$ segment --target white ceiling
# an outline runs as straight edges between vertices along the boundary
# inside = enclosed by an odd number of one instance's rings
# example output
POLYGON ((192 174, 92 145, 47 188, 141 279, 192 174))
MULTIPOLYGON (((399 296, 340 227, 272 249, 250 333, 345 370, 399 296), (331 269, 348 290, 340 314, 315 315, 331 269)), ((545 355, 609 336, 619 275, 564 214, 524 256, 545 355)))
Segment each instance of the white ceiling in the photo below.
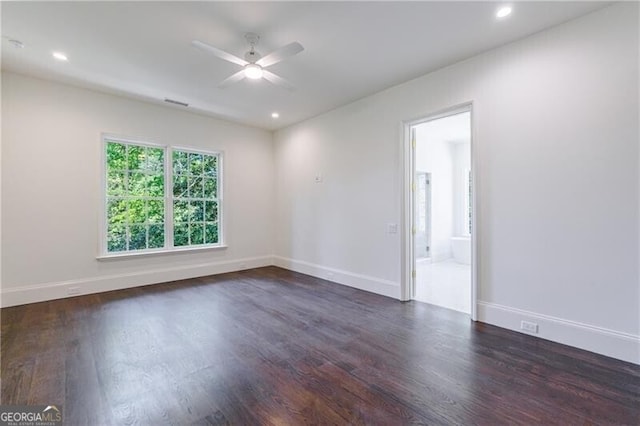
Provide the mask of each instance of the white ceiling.
POLYGON ((2 2, 2 69, 158 102, 170 98, 189 103, 190 110, 266 129, 277 129, 305 119, 484 51, 518 39, 605 6, 605 2, 517 2, 509 18, 499 21, 493 16, 500 3, 493 2, 101 2, 2 2), (273 66, 270 70, 289 80, 298 88, 294 93, 263 81, 243 81, 225 89, 218 89, 217 84, 240 68, 190 46, 190 41, 198 39, 239 56, 248 49, 243 34, 250 31, 261 35, 259 50, 263 55, 293 41, 299 41, 306 49, 300 54, 273 66), (55 61, 51 56, 53 49, 65 52, 70 60, 65 63, 55 61), (22 41, 26 47, 18 50, 8 43, 8 37, 22 41), (273 111, 281 113, 277 120, 270 118, 273 111))

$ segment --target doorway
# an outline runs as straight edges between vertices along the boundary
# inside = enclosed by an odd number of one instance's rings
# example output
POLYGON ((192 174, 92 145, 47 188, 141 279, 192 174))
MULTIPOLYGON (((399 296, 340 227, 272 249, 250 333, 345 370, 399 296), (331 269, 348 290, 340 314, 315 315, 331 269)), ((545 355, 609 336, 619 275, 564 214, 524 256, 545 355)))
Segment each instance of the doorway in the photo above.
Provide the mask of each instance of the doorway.
POLYGON ((472 158, 471 105, 405 124, 405 129, 410 138, 405 159, 409 159, 408 203, 410 226, 405 226, 407 234, 409 262, 405 262, 411 269, 411 281, 406 299, 429 303, 468 314, 475 318, 475 273, 474 186, 474 170, 472 158))

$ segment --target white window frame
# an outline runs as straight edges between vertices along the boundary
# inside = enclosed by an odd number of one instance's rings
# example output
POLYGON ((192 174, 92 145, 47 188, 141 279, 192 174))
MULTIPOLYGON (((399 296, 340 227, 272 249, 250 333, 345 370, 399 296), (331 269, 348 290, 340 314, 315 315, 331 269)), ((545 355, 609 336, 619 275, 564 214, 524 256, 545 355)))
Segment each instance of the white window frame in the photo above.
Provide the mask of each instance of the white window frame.
MULTIPOLYGON (((165 161, 165 167, 168 161, 170 171, 168 176, 170 184, 165 206, 165 212, 170 211, 171 215, 170 231, 171 239, 170 243, 171 247, 171 251, 180 251, 197 249, 202 248, 213 248, 226 247, 223 243, 224 239, 223 222, 223 181, 222 177, 223 173, 223 153, 220 151, 209 151, 190 147, 170 146, 166 156, 171 158, 165 161), (174 247, 173 234, 174 217, 173 216, 173 150, 190 153, 194 153, 208 155, 217 157, 217 189, 217 194, 216 201, 218 204, 218 243, 214 244, 204 244, 192 246, 186 246, 174 247)), ((165 194, 167 194, 166 187, 165 194)))
POLYGON ((103 133, 101 137, 101 153, 100 157, 101 163, 101 187, 100 238, 100 247, 97 259, 107 259, 154 255, 159 254, 178 253, 207 250, 226 249, 224 226, 224 201, 223 197, 224 153, 220 151, 211 151, 191 147, 173 146, 160 144, 143 140, 103 133), (108 223, 107 210, 108 206, 107 179, 107 165, 106 148, 108 142, 115 142, 125 144, 156 148, 162 148, 164 152, 164 224, 165 246, 161 248, 114 252, 109 252, 107 237, 108 223), (203 244, 174 247, 173 186, 173 150, 185 152, 217 156, 217 196, 216 200, 218 204, 218 243, 212 244, 203 244))

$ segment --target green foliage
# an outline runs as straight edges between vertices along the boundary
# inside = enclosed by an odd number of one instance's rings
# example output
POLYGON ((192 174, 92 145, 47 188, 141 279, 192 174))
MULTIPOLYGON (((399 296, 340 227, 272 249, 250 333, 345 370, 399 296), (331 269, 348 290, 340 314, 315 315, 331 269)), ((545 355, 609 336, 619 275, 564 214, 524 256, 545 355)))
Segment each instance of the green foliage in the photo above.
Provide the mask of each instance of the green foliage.
POLYGON ((218 220, 218 203, 215 201, 206 201, 205 204, 205 216, 204 220, 208 222, 214 222, 218 220))
POLYGON ((155 224, 164 223, 164 200, 148 200, 147 203, 147 222, 151 224, 155 224))
POLYGON ((164 176, 160 175, 148 175, 146 182, 147 186, 148 196, 153 197, 164 197, 164 176))
POLYGON ((147 248, 146 235, 146 226, 142 225, 129 225, 129 233, 128 244, 129 250, 139 250, 147 248))
POLYGON ((217 157, 215 156, 207 155, 203 155, 203 167, 204 175, 213 177, 217 177, 217 157))
POLYGON ((189 174, 201 176, 203 173, 203 154, 189 153, 189 174))
POLYGON ((176 198, 188 197, 188 176, 174 175, 173 180, 173 193, 176 198))
POLYGON ((215 179, 209 178, 205 178, 204 181, 204 188, 203 197, 209 199, 213 199, 217 198, 217 180, 215 179))
POLYGON ((127 172, 119 171, 113 171, 109 170, 107 176, 107 182, 108 180, 107 189, 107 196, 122 196, 126 194, 126 181, 125 177, 127 172))
POLYGON ((203 178, 200 176, 193 176, 189 178, 189 198, 203 198, 203 178))
POLYGON ((190 223, 190 243, 193 245, 197 245, 204 244, 204 223, 190 223))
POLYGON ((158 174, 158 173, 162 175, 164 172, 164 150, 161 148, 155 148, 147 147, 147 154, 146 152, 147 159, 147 163, 146 170, 150 173, 158 174))
POLYGON ((173 150, 173 166, 174 174, 187 174, 189 169, 189 162, 188 153, 176 150, 173 150))
POLYGON ((216 223, 206 223, 205 226, 205 243, 208 244, 214 244, 219 242, 218 235, 218 224, 216 223))
POLYGON ((204 221, 204 201, 190 201, 190 212, 191 214, 189 218, 189 222, 200 222, 204 221))
POLYGON ((174 221, 174 246, 181 246, 207 244, 214 244, 219 242, 218 226, 217 179, 217 173, 218 167, 217 156, 179 151, 175 150, 173 154, 173 169, 174 221))
POLYGON ((179 223, 174 226, 174 246, 178 247, 181 246, 211 244, 215 244, 219 242, 218 231, 218 224, 213 222, 193 222, 189 223, 179 223))
POLYGON ((143 197, 147 195, 147 175, 141 172, 136 171, 130 172, 132 171, 128 172, 127 191, 127 196, 138 197, 143 197))
POLYGON ((126 163, 126 145, 121 144, 113 142, 107 142, 107 166, 110 171, 121 170, 126 170, 127 168, 126 163))
POLYGON ((189 227, 188 223, 176 223, 174 226, 174 246, 178 247, 185 246, 189 245, 189 227))
POLYGON ((188 223, 190 215, 190 206, 188 201, 183 201, 179 200, 174 202, 173 209, 174 223, 188 223))
POLYGON ((145 153, 145 147, 133 145, 127 145, 127 169, 132 170, 145 169, 146 158, 145 153))
POLYGON ((164 247, 164 149, 117 143, 108 141, 106 145, 107 163, 107 250, 112 252, 164 247))
MULTIPOLYGON (((164 225, 165 221, 164 200, 165 193, 164 170, 164 149, 107 141, 106 147, 107 161, 107 243, 109 252, 161 248, 165 246, 164 225)), ((172 159, 173 181, 173 196, 174 246, 178 247, 191 245, 214 244, 219 242, 217 189, 218 156, 173 150, 172 159)))
POLYGON ((148 248, 160 248, 164 247, 164 224, 159 224, 157 225, 150 225, 148 228, 149 241, 148 248))
POLYGON ((126 250, 126 226, 119 224, 109 226, 107 236, 107 247, 109 252, 115 252, 122 251, 126 250))

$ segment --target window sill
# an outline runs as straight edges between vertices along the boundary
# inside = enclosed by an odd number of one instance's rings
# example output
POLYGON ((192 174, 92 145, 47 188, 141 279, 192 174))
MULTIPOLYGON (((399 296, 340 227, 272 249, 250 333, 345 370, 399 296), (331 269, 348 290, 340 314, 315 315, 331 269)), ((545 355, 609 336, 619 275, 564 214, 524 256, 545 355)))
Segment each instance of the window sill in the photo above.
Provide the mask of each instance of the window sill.
POLYGON ((226 245, 217 245, 213 246, 192 247, 182 248, 175 248, 168 250, 164 249, 151 251, 129 252, 125 252, 109 254, 105 254, 97 256, 96 259, 100 261, 104 261, 122 259, 142 257, 162 255, 166 255, 179 254, 207 251, 223 250, 229 247, 226 245))

